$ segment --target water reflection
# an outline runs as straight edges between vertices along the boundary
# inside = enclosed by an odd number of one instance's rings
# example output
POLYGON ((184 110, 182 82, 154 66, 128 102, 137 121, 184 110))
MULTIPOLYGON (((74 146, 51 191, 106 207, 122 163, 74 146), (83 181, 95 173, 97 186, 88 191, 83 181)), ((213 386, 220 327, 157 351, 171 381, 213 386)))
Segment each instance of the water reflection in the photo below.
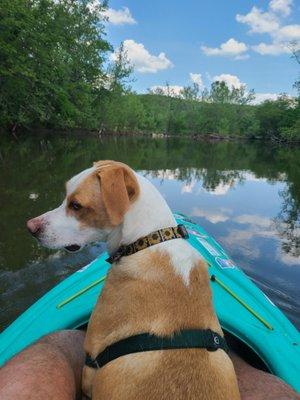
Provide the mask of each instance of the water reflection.
POLYGON ((2 302, 0 324, 6 325, 20 312, 57 282, 89 261, 102 251, 102 247, 92 246, 75 255, 69 255, 63 251, 55 252, 41 248, 28 235, 24 225, 27 218, 37 215, 57 205, 64 196, 64 182, 71 176, 89 166, 97 159, 120 159, 151 179, 165 197, 172 209, 185 213, 198 222, 216 238, 230 255, 288 315, 299 326, 300 298, 298 288, 300 281, 300 244, 299 240, 300 202, 300 149, 290 149, 252 143, 221 143, 213 144, 183 140, 152 140, 145 138, 114 138, 101 140, 81 138, 49 138, 38 141, 30 139, 16 144, 2 139, 0 150, 1 155, 0 164, 0 286, 2 302))
POLYGON ((292 257, 300 257, 300 205, 298 199, 293 197, 290 185, 286 185, 288 186, 278 194, 282 197, 282 204, 281 211, 275 219, 276 228, 282 240, 282 249, 288 254, 292 257))

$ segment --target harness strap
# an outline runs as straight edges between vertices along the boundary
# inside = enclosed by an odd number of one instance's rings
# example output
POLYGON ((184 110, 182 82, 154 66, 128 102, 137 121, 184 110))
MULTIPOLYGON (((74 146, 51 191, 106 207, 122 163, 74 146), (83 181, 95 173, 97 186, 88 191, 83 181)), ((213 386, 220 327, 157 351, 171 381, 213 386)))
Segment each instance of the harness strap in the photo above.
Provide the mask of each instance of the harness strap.
POLYGON ((221 349, 228 352, 228 348, 224 337, 209 329, 204 330, 194 329, 186 329, 175 333, 171 336, 167 337, 161 337, 147 333, 140 334, 123 339, 109 346, 94 359, 93 359, 87 354, 85 362, 86 366, 97 369, 102 367, 108 363, 124 355, 148 351, 178 349, 182 349, 203 348, 209 351, 214 351, 221 349))

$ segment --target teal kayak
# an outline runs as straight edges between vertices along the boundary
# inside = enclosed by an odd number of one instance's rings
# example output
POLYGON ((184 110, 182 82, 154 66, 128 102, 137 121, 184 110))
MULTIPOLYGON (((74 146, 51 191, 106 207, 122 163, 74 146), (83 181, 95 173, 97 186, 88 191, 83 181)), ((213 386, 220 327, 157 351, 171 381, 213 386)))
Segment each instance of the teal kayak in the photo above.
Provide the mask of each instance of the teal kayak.
MULTIPOLYGON (((189 233, 189 242, 201 255, 207 262, 210 275, 215 309, 230 346, 242 354, 247 361, 278 376, 300 393, 300 333, 284 315, 260 289, 249 279, 227 255, 219 244, 199 226, 180 214, 175 214, 177 222, 185 225, 189 233)), ((73 274, 55 287, 34 304, 10 325, 0 336, 0 366, 23 349, 45 335, 57 330, 82 328, 87 324, 93 308, 104 285, 106 276, 110 266, 106 261, 107 255, 105 252, 92 262, 73 274)))

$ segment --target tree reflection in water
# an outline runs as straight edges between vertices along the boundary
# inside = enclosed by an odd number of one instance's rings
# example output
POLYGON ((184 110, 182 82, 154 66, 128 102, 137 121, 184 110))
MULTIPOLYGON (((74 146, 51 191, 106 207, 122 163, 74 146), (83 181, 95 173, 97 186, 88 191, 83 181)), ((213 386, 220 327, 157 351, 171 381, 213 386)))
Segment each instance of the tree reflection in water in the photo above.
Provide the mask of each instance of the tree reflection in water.
MULTIPOLYGON (((224 217, 215 219, 209 228, 213 228, 224 223, 222 235, 233 233, 237 235, 244 231, 249 237, 255 233, 254 225, 244 222, 249 219, 248 204, 251 209, 252 217, 258 216, 266 221, 273 219, 273 230, 269 239, 273 244, 265 249, 269 258, 265 259, 258 250, 262 240, 262 231, 259 232, 255 242, 249 242, 248 259, 252 257, 258 269, 266 268, 264 278, 273 274, 268 269, 269 265, 284 267, 284 262, 275 255, 275 238, 285 254, 292 257, 291 263, 299 262, 300 252, 300 148, 287 148, 261 142, 226 142, 210 143, 177 138, 167 139, 154 139, 143 137, 120 137, 102 138, 59 136, 53 137, 35 138, 29 137, 16 143, 1 137, 0 142, 0 205, 0 284, 6 306, 1 323, 6 324, 38 297, 60 280, 88 262, 99 253, 99 248, 92 247, 77 255, 69 256, 62 252, 52 252, 38 246, 27 233, 24 225, 27 218, 37 215, 58 205, 64 197, 64 182, 78 172, 88 167, 95 161, 101 159, 117 159, 128 164, 162 184, 166 188, 166 182, 173 181, 178 186, 168 188, 173 208, 180 211, 184 204, 186 210, 196 204, 202 204, 204 197, 210 194, 219 195, 217 207, 222 207, 224 201, 228 203, 231 195, 235 192, 235 199, 230 205, 233 210, 224 217), (239 219, 232 213, 243 203, 244 211, 247 217, 239 215, 240 226, 231 224, 239 219), (249 198, 242 197, 242 189, 252 181, 262 184, 250 187, 249 198), (271 190, 272 187, 280 188, 280 194, 271 190), (276 197, 275 201, 265 198, 266 195, 276 197), (267 211, 270 201, 273 205, 272 211, 267 211), (263 204, 265 208, 255 209, 257 204, 263 204), (254 249, 260 258, 254 260, 254 249), (193 190, 197 187, 197 193, 193 190)), ((235 241, 229 251, 236 247, 234 257, 240 258, 235 241)), ((277 269, 277 277, 284 281, 286 276, 277 269)), ((214 202, 217 196, 212 196, 206 205, 214 202)), ((206 208, 199 213, 205 216, 206 208)), ((219 210, 210 209, 211 214, 219 210)), ((293 275, 290 280, 299 279, 293 275)), ((214 235, 218 236, 216 229, 214 235)))

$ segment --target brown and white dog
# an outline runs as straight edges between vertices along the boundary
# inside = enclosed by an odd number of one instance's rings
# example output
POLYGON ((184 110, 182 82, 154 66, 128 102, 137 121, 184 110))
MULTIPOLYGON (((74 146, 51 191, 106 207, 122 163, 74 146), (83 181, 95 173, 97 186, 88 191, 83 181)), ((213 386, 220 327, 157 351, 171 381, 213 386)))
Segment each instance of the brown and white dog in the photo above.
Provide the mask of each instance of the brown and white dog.
MULTIPOLYGON (((106 283, 89 322, 85 343, 85 351, 94 358, 109 345, 127 337, 145 332, 166 336, 182 329, 210 329, 222 335, 222 331, 213 308, 207 266, 189 243, 182 238, 158 244, 121 259, 118 263, 114 263, 108 275, 106 283)), ((29 230, 43 245, 54 249, 64 247, 71 251, 78 250, 87 243, 98 241, 106 241, 109 253, 113 253, 120 245, 127 245, 156 230, 177 225, 173 215, 162 196, 147 179, 137 174, 125 164, 113 161, 101 161, 71 179, 66 185, 67 193, 66 198, 60 207, 31 220, 27 224, 29 230)), ((236 377, 232 363, 226 352, 220 349, 212 353, 204 349, 180 349, 152 351, 125 355, 114 360, 97 370, 85 366, 83 373, 83 392, 94 400, 147 399, 178 399, 235 400, 240 398, 236 377)))

